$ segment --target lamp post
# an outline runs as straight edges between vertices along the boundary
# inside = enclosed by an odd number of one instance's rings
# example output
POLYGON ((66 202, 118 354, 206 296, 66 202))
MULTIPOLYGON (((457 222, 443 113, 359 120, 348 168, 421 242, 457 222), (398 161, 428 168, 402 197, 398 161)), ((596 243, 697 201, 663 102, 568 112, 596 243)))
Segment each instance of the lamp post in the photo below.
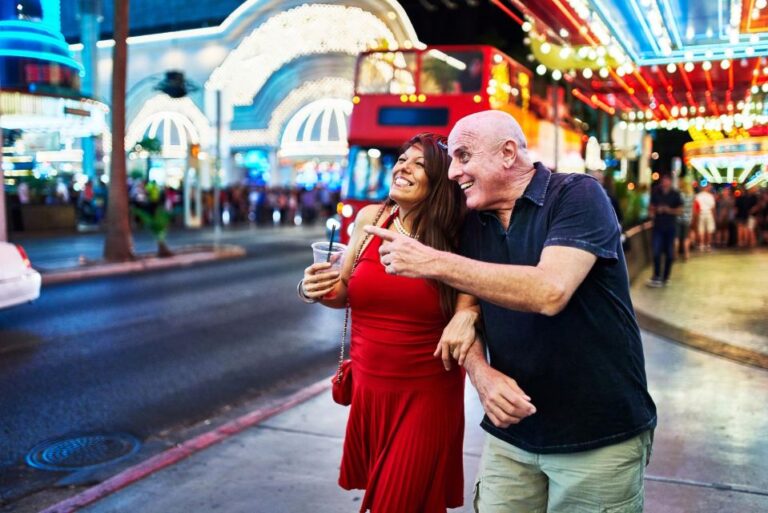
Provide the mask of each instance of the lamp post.
POLYGON ((221 170, 221 136, 222 124, 221 120, 222 112, 222 93, 220 89, 216 89, 216 149, 213 190, 214 192, 214 210, 213 214, 214 220, 214 225, 215 241, 218 245, 218 238, 221 229, 220 194, 220 189, 219 185, 221 170))

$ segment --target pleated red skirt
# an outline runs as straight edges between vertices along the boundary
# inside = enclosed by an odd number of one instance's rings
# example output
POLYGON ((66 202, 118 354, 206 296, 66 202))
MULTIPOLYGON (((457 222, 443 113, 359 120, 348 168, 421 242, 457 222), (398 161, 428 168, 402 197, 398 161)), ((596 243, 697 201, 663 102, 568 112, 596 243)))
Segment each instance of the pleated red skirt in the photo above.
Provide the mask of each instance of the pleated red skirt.
POLYGON ((360 511, 376 513, 439 513, 463 505, 463 467, 462 450, 464 426, 464 371, 456 366, 448 373, 443 369, 441 361, 432 356, 447 321, 441 310, 436 285, 426 280, 389 276, 379 262, 378 251, 380 239, 374 238, 364 252, 349 284, 349 295, 352 314, 351 351, 354 381, 354 391, 346 433, 339 482, 344 489, 366 489, 360 511))

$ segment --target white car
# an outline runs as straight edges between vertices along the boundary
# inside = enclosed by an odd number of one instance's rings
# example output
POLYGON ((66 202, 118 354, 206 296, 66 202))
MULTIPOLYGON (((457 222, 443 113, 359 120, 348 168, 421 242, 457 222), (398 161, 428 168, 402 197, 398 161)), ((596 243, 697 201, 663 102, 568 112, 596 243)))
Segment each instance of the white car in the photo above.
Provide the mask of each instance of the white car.
POLYGON ((6 308, 35 300, 39 297, 41 285, 41 275, 32 268, 30 261, 22 247, 11 243, 0 242, 0 308, 6 308))

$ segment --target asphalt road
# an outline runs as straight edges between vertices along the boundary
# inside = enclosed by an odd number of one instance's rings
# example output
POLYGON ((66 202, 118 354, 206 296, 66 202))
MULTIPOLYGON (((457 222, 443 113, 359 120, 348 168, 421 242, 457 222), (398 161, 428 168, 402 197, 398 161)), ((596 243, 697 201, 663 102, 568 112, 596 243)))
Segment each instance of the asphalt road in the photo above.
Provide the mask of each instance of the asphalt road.
MULTIPOLYGON (((0 487, 6 472, 6 498, 15 494, 7 488, 19 479, 18 470, 26 453, 43 440, 77 433, 128 432, 142 439, 208 418, 223 407, 249 400, 279 383, 309 375, 330 375, 334 366, 343 313, 298 302, 294 288, 303 268, 311 261, 310 242, 323 236, 320 229, 277 231, 240 231, 223 234, 224 241, 246 245, 249 255, 244 259, 188 268, 73 283, 46 287, 37 302, 0 312, 0 487)), ((24 242, 33 262, 54 262, 73 253, 74 245, 86 253, 101 250, 99 236, 85 238, 24 242)), ((177 241, 198 242, 194 233, 177 237, 177 241)))

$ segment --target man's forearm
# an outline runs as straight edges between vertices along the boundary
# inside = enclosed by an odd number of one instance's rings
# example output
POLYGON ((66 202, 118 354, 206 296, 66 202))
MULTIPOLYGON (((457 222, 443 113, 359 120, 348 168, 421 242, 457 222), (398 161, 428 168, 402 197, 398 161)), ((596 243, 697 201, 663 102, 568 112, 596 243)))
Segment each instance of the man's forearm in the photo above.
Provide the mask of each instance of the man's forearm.
POLYGON ((476 373, 480 368, 482 366, 488 365, 485 355, 485 349, 484 344, 479 338, 471 347, 467 355, 464 363, 464 367, 469 375, 471 383, 475 386, 475 379, 476 373))
POLYGON ((491 303, 514 310, 547 314, 558 306, 562 300, 563 290, 545 276, 542 270, 534 266, 498 264, 477 261, 447 252, 438 252, 438 256, 427 277, 441 281, 459 290, 491 303))

